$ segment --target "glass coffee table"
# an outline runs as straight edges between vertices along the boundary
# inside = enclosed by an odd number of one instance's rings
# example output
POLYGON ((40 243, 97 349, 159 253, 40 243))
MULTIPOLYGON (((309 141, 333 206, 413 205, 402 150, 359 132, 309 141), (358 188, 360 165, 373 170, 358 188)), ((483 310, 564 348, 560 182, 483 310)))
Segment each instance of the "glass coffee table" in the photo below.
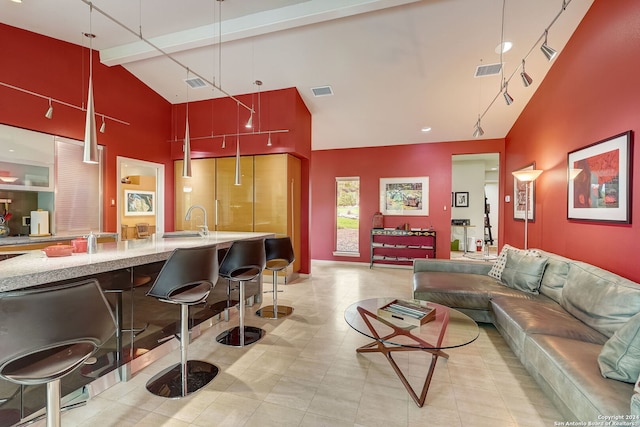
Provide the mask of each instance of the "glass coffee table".
POLYGON ((345 311, 344 317, 349 326, 358 332, 374 340, 374 341, 355 350, 360 353, 383 353, 412 398, 419 407, 423 407, 438 357, 450 357, 443 350, 464 346, 476 340, 479 334, 479 328, 475 321, 466 315, 456 310, 436 303, 426 302, 426 307, 435 309, 435 318, 419 326, 411 324, 401 320, 402 316, 386 312, 384 317, 378 315, 378 309, 401 299, 391 298, 374 298, 356 302, 350 305, 345 311), (418 396, 392 357, 392 352, 419 351, 430 353, 432 357, 430 366, 421 392, 418 396))

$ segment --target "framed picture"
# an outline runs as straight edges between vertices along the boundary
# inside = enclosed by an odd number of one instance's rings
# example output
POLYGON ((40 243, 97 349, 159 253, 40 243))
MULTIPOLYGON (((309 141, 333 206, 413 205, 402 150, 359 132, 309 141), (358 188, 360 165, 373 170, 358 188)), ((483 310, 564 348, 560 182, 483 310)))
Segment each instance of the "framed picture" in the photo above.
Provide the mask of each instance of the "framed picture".
POLYGON ((469 207, 469 192, 455 192, 454 198, 455 200, 455 207, 469 207))
POLYGON ((407 178, 380 178, 380 212, 385 215, 427 216, 429 213, 428 207, 429 189, 429 177, 409 177, 407 178))
POLYGON ((155 192, 136 190, 124 190, 125 198, 124 207, 125 209, 124 216, 146 216, 155 215, 155 192))
MULTIPOLYGON (((526 211, 528 222, 535 222, 535 181, 528 182, 526 183, 519 180, 514 177, 514 181, 513 185, 514 191, 513 201, 514 211, 513 216, 514 220, 520 220, 524 221, 525 217, 525 211, 526 211), (529 199, 527 204, 526 195, 526 186, 529 185, 529 199)), ((535 162, 529 165, 518 170, 535 170, 535 162)))
POLYGON ((573 220, 600 221, 631 224, 631 173, 632 169, 631 158, 632 149, 631 130, 623 133, 574 151, 568 153, 568 170, 569 174, 568 189, 568 219, 573 220))

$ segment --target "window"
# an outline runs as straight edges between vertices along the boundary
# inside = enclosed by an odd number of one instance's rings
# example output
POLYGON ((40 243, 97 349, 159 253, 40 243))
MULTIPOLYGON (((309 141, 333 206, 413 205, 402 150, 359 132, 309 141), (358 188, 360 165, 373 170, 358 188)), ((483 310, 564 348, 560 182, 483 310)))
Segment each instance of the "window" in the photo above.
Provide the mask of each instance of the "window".
POLYGON ((336 178, 336 247, 333 255, 359 256, 359 177, 345 177, 341 178, 336 178))

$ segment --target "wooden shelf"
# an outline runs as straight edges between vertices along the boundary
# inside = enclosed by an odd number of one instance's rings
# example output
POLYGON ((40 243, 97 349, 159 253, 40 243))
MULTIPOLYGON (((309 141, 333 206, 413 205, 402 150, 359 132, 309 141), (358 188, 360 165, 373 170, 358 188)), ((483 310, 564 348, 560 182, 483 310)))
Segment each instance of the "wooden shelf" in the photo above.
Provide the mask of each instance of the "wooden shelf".
POLYGON ((370 269, 375 263, 382 264, 411 266, 414 259, 427 258, 435 258, 436 250, 436 234, 435 230, 400 230, 372 229, 370 243, 370 269))

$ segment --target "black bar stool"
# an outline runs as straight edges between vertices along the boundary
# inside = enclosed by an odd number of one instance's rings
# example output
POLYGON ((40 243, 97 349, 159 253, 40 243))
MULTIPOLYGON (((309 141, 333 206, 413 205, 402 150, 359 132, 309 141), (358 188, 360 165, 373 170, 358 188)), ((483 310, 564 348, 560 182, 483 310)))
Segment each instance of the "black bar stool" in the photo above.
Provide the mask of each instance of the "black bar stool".
POLYGON ((219 370, 216 366, 207 362, 194 360, 188 360, 189 330, 189 306, 204 303, 218 278, 218 268, 217 249, 215 245, 210 245, 192 248, 179 248, 175 249, 165 263, 147 295, 168 303, 179 304, 181 308, 180 335, 181 360, 178 364, 174 365, 155 375, 146 385, 147 390, 156 395, 169 398, 178 398, 186 396, 198 390, 210 382, 217 374, 219 370))
POLYGON ((46 423, 48 427, 60 427, 61 394, 60 379, 80 366, 115 333, 115 322, 113 315, 96 279, 92 279, 56 286, 7 292, 0 294, 0 323, 2 330, 2 338, 0 342, 0 377, 12 382, 23 385, 33 385, 46 384, 46 423))
POLYGON ((241 347, 255 342, 264 336, 265 331, 258 327, 248 326, 244 326, 245 303, 245 282, 252 280, 259 276, 263 270, 266 263, 264 243, 262 239, 258 240, 248 240, 234 241, 220 265, 219 276, 233 282, 238 282, 239 290, 239 326, 234 327, 222 333, 216 337, 217 342, 223 344, 241 347))
POLYGON ((288 316, 293 312, 293 308, 285 305, 278 305, 277 298, 277 288, 278 272, 285 269, 295 260, 295 256, 290 237, 283 237, 279 238, 265 238, 266 264, 265 269, 272 271, 273 283, 273 304, 261 308, 255 313, 259 316, 272 319, 288 316))

